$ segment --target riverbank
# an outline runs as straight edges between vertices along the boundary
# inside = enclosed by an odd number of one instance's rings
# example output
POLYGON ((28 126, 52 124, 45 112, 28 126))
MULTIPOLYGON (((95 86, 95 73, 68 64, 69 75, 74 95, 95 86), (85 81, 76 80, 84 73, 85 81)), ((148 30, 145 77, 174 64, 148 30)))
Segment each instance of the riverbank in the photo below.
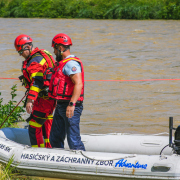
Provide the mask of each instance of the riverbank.
POLYGON ((8 17, 19 18, 17 17, 26 18, 38 18, 36 17, 45 18, 79 18, 102 19, 160 19, 180 19, 180 2, 177 0, 151 0, 153 1, 145 0, 115 0, 111 1, 107 0, 32 0, 0 0, 0 17, 8 17))
POLYGON ((5 164, 1 164, 0 162, 0 180, 13 180, 11 179, 16 180, 47 180, 42 177, 36 177, 21 175, 20 174, 17 170, 10 166, 11 163, 5 164))

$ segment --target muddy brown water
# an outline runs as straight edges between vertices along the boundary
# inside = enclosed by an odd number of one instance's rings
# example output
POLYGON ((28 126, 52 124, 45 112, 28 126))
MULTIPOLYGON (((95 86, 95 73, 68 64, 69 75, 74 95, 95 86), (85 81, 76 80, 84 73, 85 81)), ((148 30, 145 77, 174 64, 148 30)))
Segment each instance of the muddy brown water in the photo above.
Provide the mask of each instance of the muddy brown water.
MULTIPOLYGON (((17 78, 21 73, 22 58, 17 53, 14 48, 14 39, 20 34, 27 34, 32 37, 34 46, 48 50, 54 55, 51 45, 52 38, 57 34, 62 32, 68 34, 72 39, 73 45, 71 48, 71 53, 76 55, 83 61, 85 70, 85 80, 113 80, 111 81, 85 81, 85 93, 84 108, 80 123, 81 133, 110 133, 119 132, 126 133, 154 134, 168 131, 169 122, 168 121, 171 115, 174 119, 174 126, 177 127, 180 123, 180 81, 174 79, 180 79, 180 21, 166 20, 98 20, 76 19, 26 19, 0 18, 1 27, 0 28, 0 78, 4 77, 9 78, 17 78), (125 81, 127 80, 136 80, 134 81, 125 81), (145 80, 143 81, 135 81, 137 80, 145 80)), ((10 89, 13 84, 17 84, 18 90, 16 100, 19 101, 23 96, 25 91, 18 80, 14 80, 10 79, 6 80, 0 79, 0 91, 5 103, 10 100, 10 89)))

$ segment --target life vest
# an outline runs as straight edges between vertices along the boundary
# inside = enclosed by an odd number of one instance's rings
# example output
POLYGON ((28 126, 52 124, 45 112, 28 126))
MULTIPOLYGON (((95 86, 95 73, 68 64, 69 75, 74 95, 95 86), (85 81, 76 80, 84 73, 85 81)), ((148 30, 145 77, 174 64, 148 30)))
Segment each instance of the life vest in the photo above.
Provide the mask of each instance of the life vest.
POLYGON ((80 98, 79 96, 78 101, 83 101, 84 97, 84 70, 83 65, 80 59, 76 57, 71 57, 60 61, 60 62, 57 63, 55 67, 51 78, 49 87, 48 96, 53 99, 60 100, 65 100, 69 101, 71 99, 73 92, 74 88, 74 84, 69 76, 65 75, 64 75, 63 71, 63 67, 64 67, 66 63, 72 60, 79 62, 81 66, 81 71, 83 87, 82 88, 80 98))
POLYGON ((23 80, 23 84, 25 87, 25 88, 29 89, 30 87, 31 82, 28 71, 27 71, 29 59, 30 60, 34 54, 38 53, 46 60, 48 68, 45 69, 43 73, 44 86, 49 86, 49 83, 51 78, 52 72, 51 70, 54 66, 55 62, 51 54, 47 51, 43 49, 35 48, 30 55, 29 58, 28 58, 24 61, 23 62, 23 66, 22 70, 24 78, 23 80))

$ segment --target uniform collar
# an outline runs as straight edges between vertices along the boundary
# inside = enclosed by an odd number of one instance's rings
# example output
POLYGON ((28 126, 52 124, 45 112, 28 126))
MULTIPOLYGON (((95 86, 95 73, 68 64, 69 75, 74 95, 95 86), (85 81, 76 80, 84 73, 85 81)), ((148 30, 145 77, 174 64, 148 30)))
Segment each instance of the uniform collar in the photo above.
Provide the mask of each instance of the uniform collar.
POLYGON ((66 58, 66 59, 71 57, 75 57, 75 55, 68 55, 66 58))

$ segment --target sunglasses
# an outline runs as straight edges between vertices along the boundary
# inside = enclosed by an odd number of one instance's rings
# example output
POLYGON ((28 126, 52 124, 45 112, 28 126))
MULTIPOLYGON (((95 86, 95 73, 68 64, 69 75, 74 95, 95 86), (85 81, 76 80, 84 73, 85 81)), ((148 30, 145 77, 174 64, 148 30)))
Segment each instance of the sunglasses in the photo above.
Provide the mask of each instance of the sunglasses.
POLYGON ((23 52, 23 51, 28 50, 27 47, 29 45, 26 44, 21 46, 21 50, 17 52, 20 54, 21 56, 23 52))
POLYGON ((21 55, 22 54, 24 50, 21 50, 17 52, 20 54, 21 55))

